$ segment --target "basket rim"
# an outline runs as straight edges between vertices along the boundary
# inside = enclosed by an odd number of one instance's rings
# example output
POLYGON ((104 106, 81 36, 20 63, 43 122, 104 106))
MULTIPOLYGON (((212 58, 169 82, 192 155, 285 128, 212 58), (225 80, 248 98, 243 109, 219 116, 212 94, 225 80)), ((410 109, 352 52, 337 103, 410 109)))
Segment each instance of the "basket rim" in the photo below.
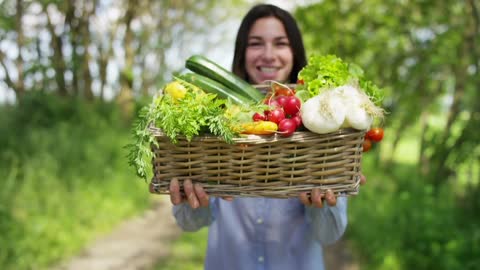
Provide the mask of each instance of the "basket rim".
MULTIPOLYGON (((293 135, 288 137, 284 137, 277 133, 269 135, 243 134, 238 134, 239 137, 235 137, 233 140, 234 143, 241 143, 264 142, 291 141, 306 140, 312 138, 326 138, 334 136, 339 137, 348 136, 346 135, 361 133, 366 133, 366 130, 359 130, 352 128, 343 128, 336 131, 323 134, 321 134, 309 131, 296 131, 293 135)), ((209 133, 195 136, 190 141, 199 141, 214 140, 225 141, 218 136, 209 133)), ((166 135, 161 129, 154 126, 150 125, 149 129, 155 137, 166 137, 166 135)), ((181 135, 177 137, 177 141, 187 141, 186 136, 181 135)))

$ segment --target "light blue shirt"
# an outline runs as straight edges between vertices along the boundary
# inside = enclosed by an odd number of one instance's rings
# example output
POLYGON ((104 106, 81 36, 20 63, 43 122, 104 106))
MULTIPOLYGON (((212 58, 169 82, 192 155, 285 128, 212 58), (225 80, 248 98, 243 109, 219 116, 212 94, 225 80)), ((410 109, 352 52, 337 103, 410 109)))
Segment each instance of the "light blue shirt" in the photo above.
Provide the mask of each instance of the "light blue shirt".
POLYGON ((322 208, 306 207, 296 198, 286 199, 256 198, 237 198, 230 202, 217 198, 210 198, 210 206, 205 208, 193 209, 186 203, 174 206, 173 212, 179 226, 186 231, 195 231, 204 226, 210 226, 207 252, 204 270, 324 270, 322 245, 326 245, 336 242, 343 234, 347 225, 347 197, 337 197, 337 206, 331 207, 326 205, 322 208))

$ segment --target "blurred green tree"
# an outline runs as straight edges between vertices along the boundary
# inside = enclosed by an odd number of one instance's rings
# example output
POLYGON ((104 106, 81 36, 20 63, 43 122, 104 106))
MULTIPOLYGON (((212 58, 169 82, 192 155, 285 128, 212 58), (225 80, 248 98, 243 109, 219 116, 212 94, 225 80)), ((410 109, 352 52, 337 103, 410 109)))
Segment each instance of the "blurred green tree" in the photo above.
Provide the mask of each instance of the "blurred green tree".
MULTIPOLYGON (((317 4, 297 9, 296 16, 305 34, 305 42, 309 52, 324 54, 335 54, 364 68, 365 74, 387 90, 384 106, 389 112, 386 124, 392 133, 388 134, 393 138, 393 153, 400 140, 414 129, 419 129, 418 138, 420 152, 410 154, 420 160, 419 167, 424 176, 437 184, 455 178, 457 169, 467 162, 475 161, 477 165, 480 155, 478 128, 480 125, 480 95, 478 91, 480 84, 480 19, 478 5, 474 0, 462 1, 382 1, 378 0, 356 1, 323 1, 317 4)), ((474 175, 474 180, 478 182, 480 176, 474 175)))

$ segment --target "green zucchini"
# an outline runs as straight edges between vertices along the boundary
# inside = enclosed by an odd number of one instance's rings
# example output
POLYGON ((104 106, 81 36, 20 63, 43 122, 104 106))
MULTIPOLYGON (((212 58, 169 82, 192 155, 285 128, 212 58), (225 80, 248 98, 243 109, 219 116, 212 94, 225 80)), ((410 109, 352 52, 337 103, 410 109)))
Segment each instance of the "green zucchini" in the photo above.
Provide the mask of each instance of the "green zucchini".
POLYGON ((249 98, 253 101, 258 103, 262 101, 266 97, 260 91, 236 75, 203 56, 199 55, 193 55, 186 60, 186 68, 187 68, 196 73, 205 76, 222 84, 232 91, 249 98))
POLYGON ((182 74, 178 76, 181 79, 198 87, 206 92, 216 94, 219 98, 229 99, 233 102, 239 105, 248 105, 254 101, 237 93, 232 91, 225 86, 216 81, 202 75, 195 73, 185 73, 187 74, 182 74))

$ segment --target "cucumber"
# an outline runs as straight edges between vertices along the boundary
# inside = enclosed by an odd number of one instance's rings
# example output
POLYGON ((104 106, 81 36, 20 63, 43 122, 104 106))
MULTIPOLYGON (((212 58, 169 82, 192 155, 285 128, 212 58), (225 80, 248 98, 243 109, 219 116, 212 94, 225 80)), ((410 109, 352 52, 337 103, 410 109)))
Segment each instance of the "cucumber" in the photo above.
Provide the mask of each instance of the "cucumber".
POLYGON ((195 73, 187 73, 177 76, 181 79, 198 87, 204 91, 210 93, 217 94, 218 97, 231 100, 235 103, 239 105, 248 105, 254 102, 248 98, 238 94, 234 92, 218 82, 211 79, 202 75, 195 73))
POLYGON ((186 68, 187 68, 196 73, 207 77, 222 84, 236 93, 244 96, 249 98, 253 101, 257 103, 261 102, 265 97, 260 91, 236 75, 203 56, 199 55, 193 55, 186 60, 186 68))

